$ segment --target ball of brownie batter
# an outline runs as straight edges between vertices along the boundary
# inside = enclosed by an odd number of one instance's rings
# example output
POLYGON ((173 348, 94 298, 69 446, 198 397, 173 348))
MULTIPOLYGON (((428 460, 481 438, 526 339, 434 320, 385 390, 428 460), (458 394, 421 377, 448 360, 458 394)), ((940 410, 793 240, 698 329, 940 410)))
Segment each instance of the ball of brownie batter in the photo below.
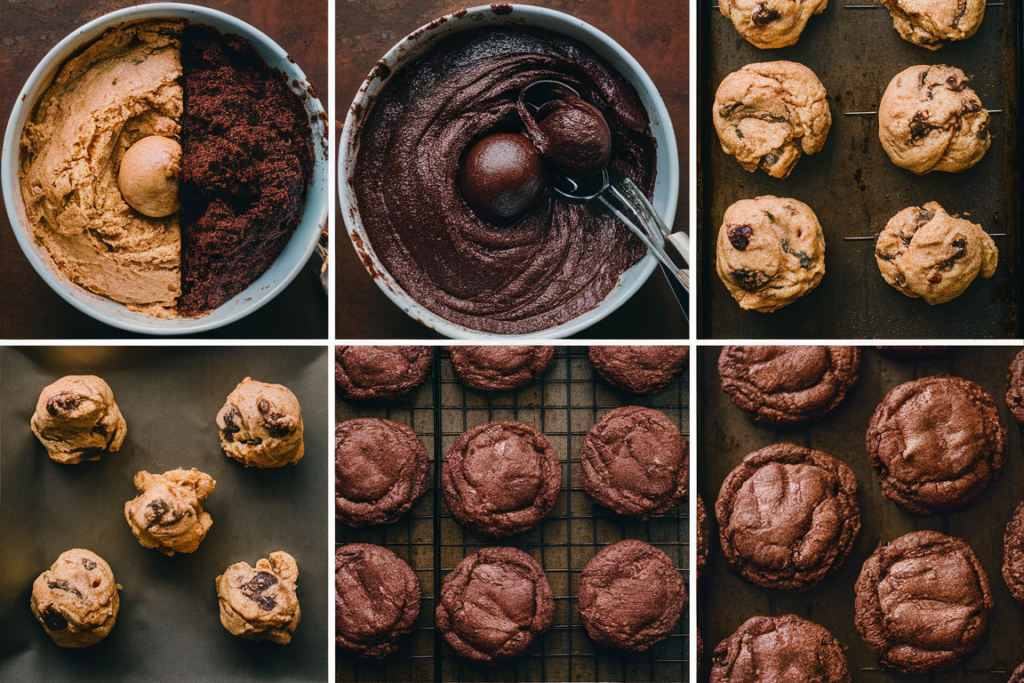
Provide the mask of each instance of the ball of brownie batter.
POLYGON ((248 467, 271 468, 297 463, 304 456, 303 424, 299 402, 293 393, 282 385, 259 382, 247 377, 228 395, 226 403, 217 415, 216 422, 220 432, 220 443, 226 455, 248 467))
POLYGON ((637 394, 645 394, 658 391, 666 387, 688 367, 689 346, 590 346, 588 353, 590 360, 598 374, 607 382, 618 389, 637 394))
POLYGON ((554 611, 554 602, 550 585, 539 563, 524 552, 512 547, 492 547, 483 549, 465 558, 444 579, 438 604, 435 611, 435 623, 447 642, 459 656, 489 662, 514 657, 523 653, 534 639, 550 627, 554 611))
POLYGON ((1005 582, 1014 598, 1024 606, 1024 501, 1016 509, 1006 529, 1004 537, 1004 562, 1002 571, 1005 582))
POLYGON ((1024 351, 1021 351, 1014 359, 1011 364, 1007 377, 1007 382, 1008 386, 1006 396, 1007 404, 1013 416, 1019 425, 1024 425, 1024 351))
POLYGON ((552 509, 557 499, 561 482, 561 466, 554 448, 546 437, 531 425, 512 421, 486 423, 474 427, 457 438, 449 450, 441 472, 442 491, 449 510, 459 523, 479 533, 496 538, 504 538, 531 529, 552 509))
POLYGON ((725 346, 721 352, 718 365, 723 390, 737 407, 748 413, 756 422, 777 427, 789 428, 800 427, 822 419, 839 405, 857 379, 860 360, 859 347, 833 346, 725 346))
POLYGON ((605 415, 588 431, 580 457, 584 487, 592 499, 622 515, 630 515, 645 520, 668 511, 679 505, 688 490, 688 440, 668 417, 656 410, 638 406, 616 408, 605 415))
POLYGON ((433 357, 431 348, 427 346, 337 346, 335 350, 335 374, 337 390, 345 400, 357 401, 394 399, 405 394, 425 381, 432 367, 433 357))
POLYGON ((796 682, 851 683, 851 673, 844 653, 845 647, 824 627, 791 614, 782 616, 759 616, 749 619, 731 636, 719 644, 714 651, 710 683, 796 682))
POLYGON ((410 566, 391 551, 378 545, 356 543, 338 547, 335 557, 335 606, 336 644, 342 651, 364 657, 383 658, 397 651, 399 638, 409 632, 419 613, 421 592, 419 582, 410 566))
POLYGON ((747 455, 741 464, 728 475, 722 486, 716 505, 716 514, 722 551, 730 567, 746 580, 765 588, 796 589, 815 586, 845 561, 859 532, 861 524, 855 475, 846 464, 824 453, 791 444, 776 444, 747 455))
POLYGON ((986 0, 880 0, 892 16, 894 27, 905 40, 934 51, 942 47, 942 40, 962 40, 973 36, 982 22, 985 10, 986 0))
POLYGON ((62 553, 49 569, 43 572, 33 583, 30 603, 33 614, 56 644, 65 648, 83 648, 96 644, 108 635, 115 623, 119 607, 117 585, 110 566, 95 553, 84 549, 73 549, 62 553))
POLYGON ((162 474, 151 474, 144 470, 137 473, 133 479, 138 496, 125 504, 125 516, 133 533, 143 547, 156 549, 171 557, 177 552, 188 553, 196 551, 212 525, 211 515, 203 509, 202 503, 214 490, 216 483, 211 476, 193 468, 189 470, 177 469, 162 474))
POLYGON ((75 464, 90 460, 97 460, 105 453, 118 451, 126 435, 126 423, 115 401, 109 385, 99 377, 88 375, 73 375, 64 377, 42 390, 31 419, 31 429, 45 447, 51 459, 61 464, 75 464))
POLYGON ((640 540, 624 540, 604 548, 590 560, 581 575, 578 596, 580 616, 588 635, 597 643, 631 652, 643 652, 669 635, 680 619, 687 600, 687 591, 682 577, 664 552, 640 540))
POLYGON ((827 0, 720 0, 719 7, 721 13, 732 21, 735 28, 748 42, 761 49, 770 49, 786 47, 797 43, 803 30, 811 16, 823 12, 827 5, 827 0))
POLYGON ((483 391, 492 391, 512 389, 529 384, 541 378, 552 362, 555 349, 549 346, 452 346, 448 348, 453 368, 464 385, 483 391))
POLYGON ((946 346, 876 346, 877 350, 883 355, 894 360, 928 360, 941 357, 949 353, 950 347, 946 346))
POLYGON ((987 637, 989 616, 994 604, 986 573, 971 549, 964 541, 932 531, 917 531, 903 536, 877 549, 864 565, 856 584, 855 617, 856 626, 868 648, 877 655, 883 665, 904 674, 924 674, 953 670, 980 648, 987 637))
POLYGON ((288 644, 301 618, 301 612, 296 590, 298 571, 294 558, 286 552, 278 551, 270 554, 269 560, 262 557, 254 568, 243 561, 229 566, 224 573, 215 579, 219 601, 221 623, 230 633, 244 639, 253 641, 268 640, 280 644, 288 644))
POLYGON ((961 508, 978 498, 1000 474, 1008 454, 1007 434, 1000 422, 994 399, 979 385, 959 377, 935 376, 920 379, 900 385, 892 390, 874 412, 867 431, 866 444, 871 464, 877 469, 883 494, 908 511, 919 514, 941 514, 961 508))
POLYGON ((699 580, 706 570, 709 549, 708 542, 708 523, 705 505, 699 494, 697 496, 697 576, 699 580))
POLYGON ((429 463, 427 452, 410 427, 389 420, 377 418, 360 418, 337 424, 335 431, 335 484, 336 518, 348 526, 357 527, 393 523, 406 513, 424 491, 429 463))

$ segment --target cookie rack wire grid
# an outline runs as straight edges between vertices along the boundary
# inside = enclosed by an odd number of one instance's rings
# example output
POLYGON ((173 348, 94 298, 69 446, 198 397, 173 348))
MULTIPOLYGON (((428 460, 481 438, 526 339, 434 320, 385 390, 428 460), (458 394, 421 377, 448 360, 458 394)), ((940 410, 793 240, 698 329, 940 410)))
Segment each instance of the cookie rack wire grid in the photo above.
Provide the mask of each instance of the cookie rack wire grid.
POLYGON ((385 546, 407 561, 419 577, 422 590, 421 610, 410 635, 401 639, 398 652, 382 661, 360 659, 337 651, 337 680, 352 683, 383 681, 680 681, 688 681, 689 625, 688 610, 670 635, 644 653, 630 654, 594 644, 580 623, 576 597, 581 573, 591 558, 604 546, 628 538, 646 541, 665 552, 689 582, 688 506, 685 502, 669 514, 644 522, 623 518, 591 501, 583 487, 579 456, 586 433, 605 412, 624 405, 643 405, 661 410, 687 435, 689 430, 689 378, 685 373, 662 391, 646 397, 616 391, 596 378, 585 347, 558 347, 551 367, 541 381, 514 391, 482 392, 464 387, 455 375, 446 350, 435 347, 432 379, 400 400, 374 406, 338 402, 337 421, 361 417, 382 417, 412 426, 431 457, 428 489, 401 521, 384 527, 353 529, 336 522, 338 545, 362 541, 385 546), (505 420, 523 421, 538 427, 554 445, 562 465, 562 487, 555 508, 535 529, 497 542, 461 527, 450 514, 440 492, 440 469, 436 466, 459 435, 479 423, 505 420), (552 627, 521 656, 494 666, 457 656, 434 625, 434 611, 442 580, 464 557, 486 546, 507 545, 522 549, 540 562, 552 587, 556 607, 552 627))

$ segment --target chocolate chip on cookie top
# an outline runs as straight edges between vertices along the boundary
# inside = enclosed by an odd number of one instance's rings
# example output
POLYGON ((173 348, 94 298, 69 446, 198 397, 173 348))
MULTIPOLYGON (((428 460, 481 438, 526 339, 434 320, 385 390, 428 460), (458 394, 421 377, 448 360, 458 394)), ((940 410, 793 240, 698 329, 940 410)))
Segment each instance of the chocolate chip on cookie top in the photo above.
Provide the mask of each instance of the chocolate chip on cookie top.
POLYGON ((827 454, 791 444, 777 444, 747 455, 741 464, 729 474, 722 487, 715 507, 723 555, 731 568, 746 580, 766 588, 797 589, 816 585, 845 561, 860 530, 860 514, 855 476, 848 466, 827 454))
POLYGON ((513 389, 526 385, 541 378, 552 362, 555 349, 550 346, 452 346, 448 348, 453 367, 463 384, 478 390, 491 391, 513 389))
POLYGON ((725 346, 721 352, 718 365, 723 390, 737 407, 748 413, 757 422, 784 427, 802 426, 821 419, 840 404, 857 378, 860 360, 859 347, 833 346, 725 346))
POLYGON ((827 0, 720 0, 719 7, 721 13, 732 21, 738 32, 751 44, 762 49, 782 48, 796 44, 810 17, 823 11, 827 5, 827 0))
POLYGON ((906 510, 919 514, 940 514, 960 508, 977 499, 1001 472, 1008 454, 1008 441, 992 396, 975 383, 958 377, 936 376, 920 379, 900 385, 892 390, 874 412, 867 431, 866 444, 871 464, 877 469, 883 494, 906 510))
POLYGON ((759 683, 763 681, 791 681, 831 683, 851 683, 851 673, 844 653, 845 647, 824 627, 791 614, 782 616, 757 616, 747 620, 736 632, 717 646, 713 654, 713 667, 710 679, 711 683, 759 683))
POLYGON ((1009 369, 1007 380, 1008 387, 1006 397, 1007 404, 1013 416, 1020 425, 1024 425, 1024 351, 1021 351, 1013 360, 1009 369))
POLYGON ((619 389, 638 394, 644 394, 659 391, 667 386, 687 368, 689 353, 689 346, 591 346, 588 353, 590 360, 598 374, 611 385, 619 389))
POLYGON ((973 36, 983 20, 986 0, 879 0, 889 11, 892 17, 894 27, 903 39, 930 50, 937 50, 943 45, 942 40, 962 40, 973 36))
POLYGON ((1004 562, 1002 570, 1003 576, 1007 586, 1015 599, 1024 605, 1024 501, 1016 509, 1006 529, 1004 537, 1004 562))
POLYGON ((921 674, 947 671, 955 668, 982 646, 987 636, 989 615, 994 606, 986 573, 970 547, 962 540, 932 531, 919 531, 904 535, 877 549, 864 565, 856 584, 855 617, 856 626, 868 648, 878 656, 882 664, 905 674, 921 674))
POLYGON ((433 356, 430 346, 338 346, 335 350, 335 373, 337 389, 343 398, 356 401, 394 399, 405 394, 425 381, 432 366, 433 356))

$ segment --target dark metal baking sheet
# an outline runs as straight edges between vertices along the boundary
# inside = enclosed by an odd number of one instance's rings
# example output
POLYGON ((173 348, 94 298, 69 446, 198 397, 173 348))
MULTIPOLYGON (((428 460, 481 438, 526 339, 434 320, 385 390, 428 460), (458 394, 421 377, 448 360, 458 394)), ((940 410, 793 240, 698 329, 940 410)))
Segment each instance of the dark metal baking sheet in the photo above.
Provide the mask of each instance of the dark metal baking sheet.
POLYGON ((1020 4, 1017 0, 990 1, 978 32, 968 40, 947 43, 935 53, 900 38, 886 9, 873 0, 833 0, 821 15, 812 17, 796 46, 762 51, 746 42, 717 8, 718 0, 699 0, 698 129, 699 148, 698 223, 699 337, 711 339, 842 339, 1021 338, 1020 317, 1019 161, 1017 129, 1021 83, 1018 72, 1020 4), (773 179, 763 172, 749 173, 723 152, 710 117, 715 93, 723 78, 747 63, 786 59, 809 66, 826 88, 833 123, 822 152, 802 158, 786 180, 773 179), (740 310, 715 271, 715 247, 724 212, 735 201, 767 194, 797 198, 813 208, 822 226, 826 243, 826 271, 820 286, 796 302, 771 314, 740 310), (1003 111, 992 115, 993 145, 979 164, 959 174, 934 172, 920 177, 893 164, 879 142, 877 116, 848 116, 844 112, 876 112, 884 90, 895 75, 914 64, 951 64, 965 71, 986 108, 1003 111), (935 307, 904 295, 883 281, 875 261, 872 241, 846 242, 843 237, 874 235, 900 210, 936 199, 951 213, 968 216, 990 233, 1009 233, 996 239, 1000 264, 992 280, 978 279, 956 300, 935 307))
POLYGON ((364 542, 382 544, 410 563, 420 580, 422 591, 421 611, 410 636, 401 639, 398 653, 379 662, 356 658, 337 651, 337 681, 669 681, 676 683, 689 680, 689 624, 688 611, 669 637, 645 653, 630 655, 593 644, 580 624, 576 598, 582 568, 606 544, 627 538, 645 540, 664 551, 689 581, 688 504, 649 522, 629 522, 591 502, 582 485, 579 457, 585 435, 600 416, 614 407, 635 404, 658 408, 688 434, 689 395, 687 374, 653 396, 639 397, 617 391, 596 380, 584 347, 558 347, 553 364, 541 382, 514 391, 480 392, 461 385, 444 350, 435 349, 434 373, 429 381, 398 401, 375 405, 337 402, 337 421, 361 417, 382 417, 412 426, 431 456, 430 487, 401 521, 385 527, 354 529, 336 523, 337 544, 364 542), (562 489, 555 507, 536 529, 496 542, 464 529, 450 515, 439 492, 439 469, 435 467, 458 436, 472 426, 494 420, 520 420, 537 426, 553 443, 563 463, 562 489), (441 580, 466 556, 483 547, 508 544, 524 550, 540 562, 552 587, 556 604, 553 626, 521 656, 494 666, 458 657, 434 627, 434 610, 441 580))
POLYGON ((796 432, 777 432, 756 425, 722 393, 717 367, 719 347, 700 347, 698 358, 699 386, 697 488, 708 508, 710 525, 708 574, 698 584, 698 623, 704 638, 705 654, 697 680, 708 681, 713 647, 734 632, 749 616, 793 613, 823 625, 848 648, 847 655, 855 682, 876 683, 895 681, 942 681, 946 683, 1004 683, 1015 668, 1024 661, 1024 608, 1013 599, 1002 578, 1003 535, 1013 510, 1024 496, 1024 460, 1021 433, 1005 405, 1006 372, 1019 348, 993 347, 962 347, 947 359, 917 363, 885 359, 872 347, 863 349, 859 378, 843 403, 820 423, 796 432), (713 508, 720 488, 728 473, 750 452, 783 441, 823 451, 849 464, 858 481, 862 529, 847 561, 815 588, 801 593, 758 588, 729 572, 719 546, 713 508), (987 572, 995 603, 986 644, 957 671, 943 676, 898 676, 880 669, 873 654, 865 646, 854 625, 854 586, 863 564, 879 544, 920 529, 931 529, 964 539, 973 549, 987 572), (1010 439, 1010 456, 1000 479, 966 510, 945 516, 917 516, 905 512, 881 494, 876 473, 869 465, 864 440, 870 416, 889 390, 901 383, 936 374, 952 374, 977 382, 994 396, 1010 439))
POLYGON ((0 514, 3 568, 0 574, 0 678, 6 683, 29 681, 325 681, 328 673, 327 470, 327 355, 325 347, 202 348, 3 347, 0 351, 0 514), (57 648, 33 617, 29 607, 32 581, 64 551, 76 547, 91 549, 111 564, 116 581, 123 586, 116 626, 102 642, 81 650, 57 648), (71 466, 55 464, 29 429, 29 421, 42 387, 67 374, 97 374, 109 383, 129 429, 122 449, 95 462, 71 466), (286 385, 296 394, 303 411, 305 456, 296 466, 270 470, 248 469, 226 457, 220 447, 215 418, 229 392, 245 377, 286 385), (251 564, 277 550, 286 550, 298 560, 301 621, 289 645, 245 641, 228 633, 220 623, 214 579, 230 565, 241 560, 251 564), (168 557, 139 545, 124 517, 124 503, 136 495, 132 480, 138 470, 157 472, 193 466, 212 475, 218 484, 204 505, 214 523, 197 552, 168 557))

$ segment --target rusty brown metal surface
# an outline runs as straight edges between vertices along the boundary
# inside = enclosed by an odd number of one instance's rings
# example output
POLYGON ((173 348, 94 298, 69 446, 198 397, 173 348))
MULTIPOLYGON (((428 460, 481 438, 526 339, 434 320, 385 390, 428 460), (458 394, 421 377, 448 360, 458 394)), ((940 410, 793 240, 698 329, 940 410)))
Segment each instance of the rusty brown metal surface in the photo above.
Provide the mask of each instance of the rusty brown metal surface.
POLYGON ((1024 607, 1014 600, 1002 579, 1003 533, 1015 506, 1024 498, 1024 460, 1021 433, 1005 405, 1006 371, 1019 348, 995 347, 962 347, 946 359, 918 363, 888 360, 871 347, 863 349, 859 378, 842 404, 821 422, 800 431, 780 432, 755 425, 722 391, 717 366, 720 347, 700 347, 698 354, 698 464, 697 489, 708 508, 711 527, 707 576, 700 581, 698 592, 698 624, 703 634, 705 658, 700 664, 697 681, 708 681, 713 648, 752 616, 794 614, 823 625, 846 646, 854 682, 941 681, 948 683, 1003 683, 1024 659, 1024 607), (720 550, 713 510, 719 490, 728 473, 749 453, 772 444, 789 442, 823 451, 845 462, 857 476, 863 528, 846 563, 811 590, 795 592, 759 588, 730 573, 720 550), (978 556, 987 573, 995 603, 986 644, 957 671, 943 676, 900 676, 881 670, 874 655, 865 646, 854 625, 854 586, 862 566, 879 543, 924 528, 963 538, 978 556), (941 516, 910 515, 881 495, 876 472, 869 465, 864 443, 869 417, 888 392, 898 384, 934 374, 951 374, 975 381, 993 395, 1010 438, 1010 456, 1001 477, 981 497, 963 511, 941 516))

